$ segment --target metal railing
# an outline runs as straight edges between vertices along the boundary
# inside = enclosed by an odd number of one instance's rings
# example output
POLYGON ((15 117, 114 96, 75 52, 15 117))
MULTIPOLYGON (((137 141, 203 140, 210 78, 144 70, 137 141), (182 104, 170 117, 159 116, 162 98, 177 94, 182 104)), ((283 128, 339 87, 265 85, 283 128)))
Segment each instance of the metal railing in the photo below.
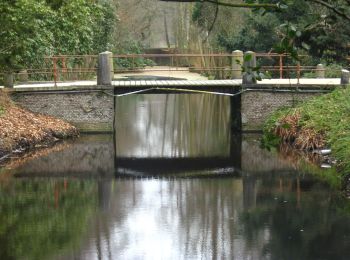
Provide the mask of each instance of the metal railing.
MULTIPOLYGON (((188 71, 219 79, 230 78, 233 72, 242 70, 239 68, 233 68, 232 64, 236 63, 235 58, 236 56, 230 53, 189 54, 129 54, 113 55, 114 74, 127 73, 151 72, 170 71, 188 71)), ((17 71, 14 75, 17 82, 43 82, 47 81, 56 83, 60 82, 82 80, 96 80, 98 64, 98 55, 55 55, 57 56, 46 57, 39 68, 30 68, 17 71)), ((261 64, 260 71, 271 71, 273 78, 288 78, 293 77, 299 79, 306 72, 316 72, 322 70, 316 66, 302 65, 304 56, 301 56, 301 61, 297 63, 292 63, 290 58, 287 54, 269 53, 256 53, 257 64, 261 64)), ((5 73, 0 71, 0 81, 5 77, 5 73)))
POLYGON ((75 80, 80 80, 95 79, 97 70, 98 62, 97 64, 98 55, 58 55, 45 58, 51 60, 52 64, 52 73, 53 79, 55 83, 60 81, 75 80))
MULTIPOLYGON (((241 68, 236 69, 232 68, 232 64, 236 56, 232 54, 222 53, 215 54, 136 54, 114 55, 113 58, 118 65, 118 61, 124 60, 128 67, 120 67, 116 66, 115 73, 135 72, 148 70, 147 71, 187 71, 208 74, 217 74, 218 78, 229 77, 229 72, 236 71, 241 71, 241 68), (151 61, 160 66, 148 66, 144 64, 138 65, 137 60, 151 61), (159 60, 163 60, 160 63, 159 60)), ((290 57, 286 54, 270 53, 256 53, 258 63, 264 64, 263 59, 270 60, 271 65, 265 65, 261 66, 261 70, 278 73, 279 78, 288 78, 293 71, 296 77, 300 77, 303 72, 315 72, 321 70, 314 66, 301 66, 300 63, 293 65, 289 65, 284 61, 290 57)))

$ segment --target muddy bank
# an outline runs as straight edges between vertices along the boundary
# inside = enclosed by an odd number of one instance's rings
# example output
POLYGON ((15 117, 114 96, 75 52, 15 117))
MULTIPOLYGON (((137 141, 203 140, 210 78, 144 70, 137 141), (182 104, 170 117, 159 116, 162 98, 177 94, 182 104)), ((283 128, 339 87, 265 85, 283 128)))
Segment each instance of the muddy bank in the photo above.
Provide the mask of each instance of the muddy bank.
POLYGON ((78 130, 73 126, 59 119, 53 117, 40 114, 36 114, 23 109, 12 103, 3 91, 0 91, 0 161, 7 158, 10 153, 21 153, 39 147, 51 145, 62 139, 77 137, 79 134, 78 130))

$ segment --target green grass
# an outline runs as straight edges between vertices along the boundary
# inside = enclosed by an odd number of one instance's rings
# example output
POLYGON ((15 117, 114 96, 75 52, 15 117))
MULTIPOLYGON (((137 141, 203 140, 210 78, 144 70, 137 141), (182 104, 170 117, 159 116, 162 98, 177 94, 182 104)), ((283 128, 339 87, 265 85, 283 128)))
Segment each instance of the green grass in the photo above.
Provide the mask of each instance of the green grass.
POLYGON ((344 174, 350 172, 350 86, 346 88, 338 88, 331 93, 314 98, 293 108, 284 108, 271 115, 264 127, 264 131, 267 136, 271 134, 278 123, 279 119, 291 113, 295 113, 297 111, 301 113, 301 119, 299 122, 299 127, 315 129, 317 132, 324 133, 328 145, 332 150, 332 156, 340 161, 339 165, 342 173, 344 174))

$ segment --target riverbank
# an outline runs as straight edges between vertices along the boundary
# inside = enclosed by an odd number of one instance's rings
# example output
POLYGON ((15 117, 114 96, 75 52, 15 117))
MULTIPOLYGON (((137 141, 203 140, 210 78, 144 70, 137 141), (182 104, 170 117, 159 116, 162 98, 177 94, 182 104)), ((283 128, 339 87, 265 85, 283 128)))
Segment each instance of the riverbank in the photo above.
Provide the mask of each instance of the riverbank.
POLYGON ((350 87, 345 88, 339 88, 328 94, 316 97, 304 103, 300 104, 295 107, 282 109, 271 115, 265 124, 264 129, 264 138, 265 142, 275 145, 282 143, 288 143, 294 148, 300 150, 307 150, 309 151, 330 148, 332 157, 336 158, 336 167, 342 176, 346 176, 350 171, 350 87))
POLYGON ((23 109, 17 106, 10 100, 5 91, 0 90, 0 161, 7 158, 12 152, 21 153, 34 148, 51 145, 58 140, 78 136, 79 134, 78 130, 73 126, 59 119, 53 117, 40 114, 36 114, 23 109))

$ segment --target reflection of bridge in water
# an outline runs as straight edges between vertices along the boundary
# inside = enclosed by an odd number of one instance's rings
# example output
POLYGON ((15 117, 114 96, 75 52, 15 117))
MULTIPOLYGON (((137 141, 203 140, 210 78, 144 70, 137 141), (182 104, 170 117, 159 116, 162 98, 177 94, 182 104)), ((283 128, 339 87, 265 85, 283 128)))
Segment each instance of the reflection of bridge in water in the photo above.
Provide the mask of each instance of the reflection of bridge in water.
POLYGON ((116 172, 117 176, 145 176, 143 177, 151 176, 175 174, 185 172, 200 172, 198 175, 207 171, 211 171, 214 176, 236 175, 240 173, 240 171, 237 158, 211 157, 203 158, 116 158, 116 172))
MULTIPOLYGON (((242 140, 240 135, 231 136, 231 140, 228 149, 222 149, 226 151, 219 155, 204 156, 192 154, 192 155, 185 157, 168 157, 164 156, 150 157, 125 157, 116 155, 115 162, 115 172, 117 177, 155 177, 159 176, 186 177, 211 177, 240 176, 242 175, 241 166, 241 158, 242 140)), ((199 155, 201 151, 196 150, 199 155)))
POLYGON ((101 178, 129 178, 139 177, 143 178, 194 177, 230 177, 245 178, 264 176, 270 176, 276 173, 294 176, 297 171, 291 164, 281 158, 271 155, 268 151, 260 149, 258 143, 246 136, 242 140, 241 145, 239 142, 240 138, 236 138, 235 147, 227 156, 172 158, 162 158, 158 157, 148 158, 122 157, 115 157, 115 147, 113 147, 113 138, 109 135, 101 135, 99 136, 83 136, 78 140, 71 144, 59 144, 50 151, 43 154, 39 152, 40 158, 33 153, 34 159, 24 158, 23 162, 18 162, 22 165, 16 170, 15 176, 18 177, 69 177, 88 178, 92 177, 101 178))

